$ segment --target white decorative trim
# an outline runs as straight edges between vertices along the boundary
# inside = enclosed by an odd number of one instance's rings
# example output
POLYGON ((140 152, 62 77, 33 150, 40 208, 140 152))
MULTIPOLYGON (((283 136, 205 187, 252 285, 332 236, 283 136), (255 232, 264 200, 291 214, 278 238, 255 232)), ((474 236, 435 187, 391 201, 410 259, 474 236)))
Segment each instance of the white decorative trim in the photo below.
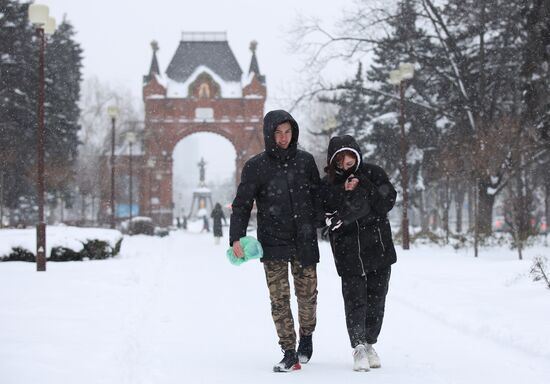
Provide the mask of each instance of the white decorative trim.
POLYGON ((339 152, 346 151, 346 150, 349 151, 353 152, 356 156, 357 160, 357 162, 355 170, 356 171, 358 170, 361 162, 361 158, 359 154, 355 149, 347 147, 343 147, 343 148, 338 149, 332 156, 329 162, 329 164, 331 164, 334 158, 339 152))

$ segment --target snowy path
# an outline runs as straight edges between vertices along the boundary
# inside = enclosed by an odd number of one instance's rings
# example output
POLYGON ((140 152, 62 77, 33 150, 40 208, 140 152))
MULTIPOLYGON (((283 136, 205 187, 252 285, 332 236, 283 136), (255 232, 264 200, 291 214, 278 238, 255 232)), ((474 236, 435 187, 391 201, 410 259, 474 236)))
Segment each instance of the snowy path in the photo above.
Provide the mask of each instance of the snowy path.
POLYGON ((402 383, 544 383, 550 376, 549 331, 528 330, 546 322, 525 323, 524 319, 548 317, 548 309, 534 308, 515 317, 504 301, 488 306, 503 289, 501 279, 509 279, 509 292, 503 292, 515 307, 523 303, 515 296, 534 292, 549 296, 547 292, 526 282, 514 283, 518 268, 514 262, 476 261, 457 256, 436 263, 434 256, 423 256, 419 250, 401 258, 393 272, 385 322, 378 348, 384 368, 366 373, 351 372, 351 354, 346 333, 339 282, 326 244, 322 245, 322 262, 319 266, 319 296, 318 327, 314 337, 314 358, 301 371, 290 374, 272 374, 270 366, 281 358, 271 317, 262 266, 257 261, 234 268, 224 257, 226 242, 214 247, 211 236, 179 233, 163 239, 138 236, 124 239, 122 256, 113 260, 78 263, 48 263, 48 273, 36 274, 32 263, 0 263, 0 382, 4 384, 27 383, 115 383, 119 384, 172 383, 249 383, 294 382, 328 383, 341 382, 402 383), (484 267, 500 274, 498 280, 488 280, 486 289, 479 289, 484 267), (496 330, 485 325, 494 318, 501 307, 506 318, 495 325, 496 330), (469 270, 471 263, 479 263, 475 270, 469 270), (514 329, 515 321, 524 321, 514 329))

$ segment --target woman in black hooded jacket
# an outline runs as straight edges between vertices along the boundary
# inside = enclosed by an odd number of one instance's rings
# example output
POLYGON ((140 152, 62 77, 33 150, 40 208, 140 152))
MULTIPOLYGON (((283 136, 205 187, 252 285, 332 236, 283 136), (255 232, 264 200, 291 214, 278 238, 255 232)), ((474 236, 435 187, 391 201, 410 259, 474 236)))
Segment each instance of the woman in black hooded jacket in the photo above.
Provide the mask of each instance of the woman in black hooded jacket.
POLYGON ((328 226, 330 241, 338 274, 341 276, 347 328, 354 356, 354 370, 363 371, 380 367, 380 360, 372 345, 376 343, 383 321, 386 294, 388 290, 392 264, 396 262, 396 253, 393 243, 390 225, 387 215, 395 204, 396 192, 383 169, 375 165, 362 162, 362 154, 356 142, 351 136, 346 135, 332 138, 329 144, 327 159, 326 175, 321 184, 321 196, 328 226))

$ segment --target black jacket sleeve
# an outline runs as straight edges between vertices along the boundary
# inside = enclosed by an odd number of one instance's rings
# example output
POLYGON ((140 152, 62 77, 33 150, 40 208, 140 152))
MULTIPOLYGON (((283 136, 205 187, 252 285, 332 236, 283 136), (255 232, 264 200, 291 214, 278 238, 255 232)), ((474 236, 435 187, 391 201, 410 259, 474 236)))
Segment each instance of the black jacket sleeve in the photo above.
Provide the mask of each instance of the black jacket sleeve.
POLYGON ((246 236, 246 230, 250 217, 251 212, 258 187, 258 182, 256 172, 254 171, 255 167, 248 161, 243 168, 241 176, 241 180, 237 190, 236 196, 232 204, 232 213, 230 219, 230 226, 229 235, 230 246, 232 246, 233 242, 240 239, 242 237, 246 236))
POLYGON ((388 212, 392 209, 395 203, 397 193, 384 170, 376 166, 372 166, 368 173, 359 177, 359 185, 355 190, 346 192, 346 199, 347 203, 343 212, 341 212, 341 217, 345 225, 349 224, 358 219, 365 218, 367 222, 373 221, 377 218, 386 216, 388 212))
POLYGON ((322 200, 321 191, 321 181, 318 169, 314 159, 312 156, 310 167, 310 192, 312 197, 314 210, 313 215, 314 223, 317 228, 323 227, 325 225, 323 204, 322 200))

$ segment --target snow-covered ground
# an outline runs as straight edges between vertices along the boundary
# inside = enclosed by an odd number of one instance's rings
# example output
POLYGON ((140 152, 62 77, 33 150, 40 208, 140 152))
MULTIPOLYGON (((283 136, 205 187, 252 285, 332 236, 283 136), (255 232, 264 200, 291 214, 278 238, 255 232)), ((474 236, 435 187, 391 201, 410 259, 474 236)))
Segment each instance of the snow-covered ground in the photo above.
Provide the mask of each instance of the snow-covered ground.
POLYGON ((267 383, 284 381, 294 383, 405 383, 409 384, 448 383, 547 383, 550 377, 550 291, 541 283, 533 283, 528 275, 532 257, 550 253, 543 245, 527 249, 525 261, 518 261, 515 252, 504 248, 484 249, 476 260, 470 252, 430 246, 418 246, 407 252, 397 250, 399 259, 393 270, 384 326, 377 348, 382 359, 383 368, 364 373, 353 372, 351 351, 346 333, 339 279, 336 274, 328 245, 321 243, 322 259, 319 265, 318 327, 314 335, 314 354, 311 362, 300 371, 287 374, 272 374, 271 368, 281 357, 271 316, 262 267, 257 260, 236 268, 226 260, 227 238, 216 246, 210 234, 186 233, 181 231, 164 238, 141 236, 125 237, 120 255, 113 259, 83 262, 49 263, 47 273, 35 272, 35 264, 19 262, 0 263, 0 384, 29 383, 106 383, 127 384, 154 383, 267 383))

